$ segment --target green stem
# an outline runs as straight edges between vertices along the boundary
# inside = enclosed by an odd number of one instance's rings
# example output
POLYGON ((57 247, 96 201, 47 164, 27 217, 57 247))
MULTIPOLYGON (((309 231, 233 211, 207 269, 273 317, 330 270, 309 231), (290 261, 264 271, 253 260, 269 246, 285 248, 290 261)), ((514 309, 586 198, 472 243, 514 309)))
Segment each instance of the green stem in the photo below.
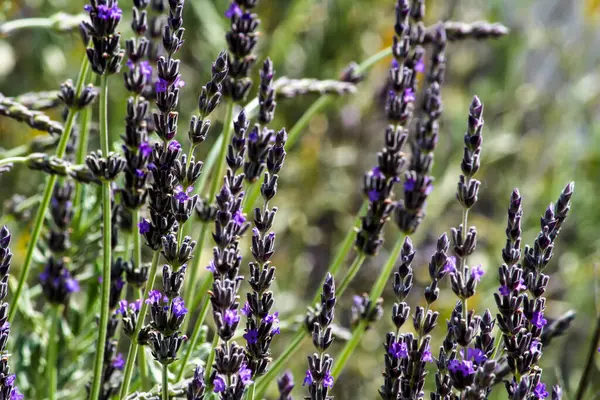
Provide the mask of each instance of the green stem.
POLYGON ((258 180, 257 182, 250 183, 247 189, 247 194, 244 200, 245 200, 243 208, 243 213, 249 216, 252 211, 255 203, 256 203, 257 199, 261 192, 261 184, 258 180))
MULTIPOLYGON (((401 252, 404 241, 404 236, 400 235, 393 248, 386 263, 380 273, 377 280, 373 286, 369 295, 369 299, 373 305, 383 292, 390 275, 401 252)), ((336 359, 332 370, 332 374, 334 377, 338 377, 345 365, 363 337, 368 325, 367 320, 361 320, 357 327, 353 330, 351 339, 347 342, 340 354, 336 359)))
POLYGON ((6 157, 8 158, 1 159, 0 162, 0 166, 11 164, 17 164, 26 162, 28 159, 28 157, 6 157))
POLYGON ((162 371, 162 400, 169 400, 168 387, 168 365, 164 363, 162 371))
MULTIPOLYGON (((464 243, 466 238, 468 218, 468 209, 464 207, 462 214, 462 243, 464 243)), ((463 318, 465 319, 465 323, 468 327, 468 301, 465 297, 462 301, 463 313, 463 318)), ((460 272, 464 278, 462 279, 467 279, 465 270, 466 266, 466 255, 460 259, 460 272)))
POLYGON ((283 354, 281 354, 271 366, 267 373, 258 379, 256 383, 256 391, 258 399, 262 399, 269 385, 280 373, 288 364, 288 362, 291 358, 301 347, 304 340, 308 338, 306 330, 302 327, 298 331, 290 343, 286 348, 283 354))
MULTIPOLYGON (((103 180, 102 185, 103 243, 103 263, 101 293, 101 308, 99 326, 99 330, 94 367, 94 376, 90 392, 91 394, 91 399, 97 399, 100 393, 103 371, 104 354, 110 309, 109 308, 111 275, 111 245, 112 239, 110 182, 103 180)), ((108 157, 109 149, 108 151, 109 136, 107 123, 108 119, 107 107, 108 101, 108 74, 103 74, 101 80, 100 106, 99 115, 99 131, 102 153, 103 157, 108 157)))
POLYGON ((52 29, 59 32, 74 29, 88 16, 84 13, 73 15, 67 14, 63 12, 59 12, 48 18, 26 18, 10 21, 0 24, 0 37, 6 37, 21 30, 28 29, 52 29))
MULTIPOLYGON (((80 166, 84 163, 87 152, 89 137, 89 133, 92 114, 92 107, 85 107, 82 111, 80 134, 78 145, 76 152, 75 163, 80 166)), ((86 185, 77 182, 74 199, 75 211, 75 215, 73 221, 73 226, 75 230, 79 230, 84 210, 84 204, 86 185)))
POLYGON ((248 387, 248 392, 246 398, 248 400, 254 400, 255 390, 255 384, 251 384, 249 388, 248 387))
MULTIPOLYGON (((190 358, 193 351, 196 346, 199 339, 201 335, 203 322, 208 312, 209 306, 210 301, 206 298, 203 304, 192 334, 191 339, 181 363, 181 366, 178 372, 176 381, 179 382, 183 377, 185 370, 190 358)), ((203 285, 200 289, 201 293, 206 293, 209 287, 212 280, 210 279, 206 279, 203 285)), ((207 278, 211 278, 208 275, 207 278)))
MULTIPOLYGON (((328 271, 335 279, 353 245, 356 233, 356 228, 360 227, 362 217, 368 208, 369 202, 364 200, 359 211, 358 212, 352 229, 347 230, 347 232, 341 245, 340 245, 332 263, 328 266, 328 271)), ((320 297, 320 293, 318 289, 310 305, 312 305, 319 301, 320 297)))
POLYGON ((46 364, 49 389, 48 400, 56 400, 57 384, 57 361, 58 339, 58 328, 60 324, 60 306, 51 304, 50 327, 47 348, 47 366, 46 364))
POLYGON ((210 353, 209 351, 208 356, 205 367, 205 377, 204 375, 205 382, 209 382, 212 370, 212 365, 214 361, 216 353, 215 351, 217 346, 218 346, 219 341, 219 337, 216 331, 215 330, 213 338, 210 353))
MULTIPOLYGON (((43 197, 36 214, 33 231, 29 242, 18 285, 16 290, 11 300, 12 304, 19 304, 19 300, 25 284, 27 280, 33 259, 33 255, 38 243, 43 225, 47 209, 50 202, 57 176, 52 174, 47 179, 43 197)), ((65 124, 63 134, 62 134, 55 154, 57 158, 63 158, 66 150, 78 110, 73 108, 69 110, 65 124)), ((81 94, 85 81, 85 77, 89 67, 88 57, 84 54, 76 85, 76 98, 81 94)), ((19 307, 10 307, 8 321, 12 322, 19 307)))
MULTIPOLYGON (((209 229, 209 223, 206 222, 201 223, 201 228, 196 247, 196 253, 193 260, 192 267, 190 271, 190 276, 185 280, 184 295, 184 302, 190 310, 195 310, 198 302, 192 297, 196 290, 191 290, 195 287, 197 278, 200 268, 201 257, 203 244, 207 233, 209 229)), ((211 274, 209 272, 202 283, 202 288, 206 287, 206 290, 202 290, 197 294, 201 298, 205 295, 210 283, 211 274)), ((190 318, 186 318, 182 330, 183 332, 187 332, 187 329, 190 318)), ((199 320, 196 324, 204 322, 199 320)))
MULTIPOLYGON (((137 225, 139 218, 139 209, 132 210, 132 225, 133 247, 133 254, 132 256, 135 268, 141 268, 142 261, 141 250, 141 236, 138 232, 137 225)), ((139 365, 140 371, 140 382, 142 390, 147 389, 148 377, 146 358, 143 345, 138 348, 139 365)), ((143 298, 144 294, 140 288, 138 297, 143 298)))
POLYGON ((139 345, 137 340, 140 332, 144 324, 145 317, 148 310, 149 306, 145 301, 148 297, 148 292, 153 289, 160 256, 160 251, 155 251, 153 257, 148 279, 142 299, 142 305, 131 341, 127 357, 123 380, 119 396, 121 400, 125 399, 128 393, 137 351, 139 345))
POLYGON ((288 139, 286 143, 286 149, 291 149, 298 140, 305 129, 314 116, 320 112, 327 106, 332 103, 335 97, 331 95, 323 95, 314 102, 311 105, 298 120, 290 130, 288 135, 288 139))
POLYGON ((354 278, 360 269, 366 259, 366 255, 362 253, 359 253, 350 267, 346 275, 339 286, 336 289, 336 296, 340 298, 347 288, 350 283, 354 278))

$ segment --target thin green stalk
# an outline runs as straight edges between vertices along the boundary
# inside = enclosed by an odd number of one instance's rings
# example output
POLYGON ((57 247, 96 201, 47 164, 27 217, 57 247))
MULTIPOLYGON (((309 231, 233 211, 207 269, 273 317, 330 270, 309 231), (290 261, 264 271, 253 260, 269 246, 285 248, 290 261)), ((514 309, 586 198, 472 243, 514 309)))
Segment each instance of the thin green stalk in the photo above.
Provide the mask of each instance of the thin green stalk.
POLYGON ((168 365, 164 363, 162 371, 162 400, 169 400, 168 385, 168 365))
MULTIPOLYGON (((76 152, 75 163, 80 166, 84 163, 88 148, 89 134, 92 112, 92 107, 87 107, 82 110, 80 133, 78 145, 76 152)), ((76 183, 76 189, 74 198, 75 214, 73 221, 73 225, 74 229, 78 230, 82 220, 86 187, 86 185, 80 183, 76 183)))
MULTIPOLYGON (((198 302, 194 298, 192 301, 192 296, 197 290, 191 290, 195 287, 198 273, 199 273, 202 250, 202 247, 207 233, 209 229, 209 223, 205 223, 201 223, 201 228, 196 247, 196 253, 194 257, 192 267, 190 271, 190 276, 185 281, 184 286, 184 303, 187 304, 190 310, 195 310, 198 302)), ((203 289, 206 286, 206 290, 201 290, 198 294, 199 299, 200 298, 205 295, 208 288, 207 284, 211 281, 208 273, 201 285, 203 289)), ((181 331, 186 332, 190 318, 186 318, 181 331)), ((204 321, 198 321, 198 323, 202 323, 204 321)))
MULTIPOLYGON (((139 209, 132 210, 132 222, 133 250, 132 256, 135 268, 140 268, 142 264, 141 247, 141 235, 138 233, 137 224, 139 220, 139 209)), ((145 352, 143 346, 139 346, 138 352, 140 373, 140 381, 142 390, 147 389, 148 376, 145 352)), ((143 298, 144 294, 140 288, 138 297, 143 298)))
POLYGON ((362 253, 359 253, 350 267, 346 275, 339 286, 336 289, 336 296, 340 298, 347 288, 350 283, 354 278, 360 269, 366 259, 366 255, 362 253))
POLYGON ((258 379, 256 383, 256 391, 258 399, 262 399, 269 385, 280 373, 288 364, 287 364, 289 360, 301 346, 304 341, 308 336, 306 331, 303 327, 299 329, 289 345, 285 349, 284 353, 279 356, 273 363, 267 373, 258 379))
POLYGON ((5 22, 0 25, 0 37, 6 37, 10 35, 26 29, 50 29, 58 32, 65 31, 69 31, 78 27, 81 22, 86 19, 87 15, 84 13, 73 15, 62 12, 59 12, 47 18, 24 18, 5 22))
MULTIPOLYGON (((90 399, 97 399, 100 393, 103 371, 104 352, 106 343, 106 338, 110 311, 109 306, 110 295, 111 251, 112 234, 111 221, 111 207, 110 182, 103 180, 102 186, 103 242, 103 263, 101 293, 101 305, 99 327, 99 331, 94 366, 94 376, 90 392, 90 399)), ((99 115, 99 131, 102 153, 103 157, 108 157, 109 149, 109 136, 107 123, 108 119, 107 107, 108 101, 108 74, 103 74, 101 80, 100 106, 99 115)))
POLYGON ((290 130, 288 135, 288 139, 286 143, 286 149, 292 148, 299 138, 313 117, 331 103, 332 103, 335 97, 331 95, 322 95, 313 103, 311 105, 298 120, 290 130))
POLYGON ((57 361, 58 339, 58 328, 60 324, 60 306, 52 304, 51 307, 50 322, 50 326, 47 349, 46 365, 49 388, 48 400, 56 400, 57 384, 57 361))
POLYGON ((210 353, 209 351, 208 356, 205 367, 205 374, 204 378, 207 383, 208 381, 209 383, 212 370, 212 365, 214 361, 216 353, 215 350, 218 345, 219 341, 219 337, 216 331, 215 330, 213 338, 210 353))
POLYGON ((149 272, 148 281, 146 285, 142 299, 142 305, 131 341, 128 352, 126 364, 124 371, 124 375, 119 397, 121 400, 125 399, 128 393, 136 357, 137 351, 139 345, 137 339, 144 324, 145 317, 148 310, 149 306, 145 301, 148 297, 148 292, 153 289, 160 256, 160 251, 155 251, 152 260, 152 265, 149 272))
POLYGON ((255 385, 254 383, 250 385, 248 389, 248 393, 246 397, 247 400, 254 400, 255 390, 255 385))
MULTIPOLYGON (((29 242, 18 285, 12 299, 12 304, 19 304, 19 300, 25 284, 27 280, 33 259, 33 255, 38 243, 43 225, 47 209, 50 202, 57 176, 52 174, 47 179, 43 197, 36 214, 33 231, 29 242)), ((57 158, 63 158, 66 150, 78 110, 73 108, 69 110, 65 124, 63 134, 62 134, 55 154, 57 158)), ((76 98, 80 95, 82 91, 89 66, 88 58, 84 54, 76 85, 76 98)), ((10 307, 8 321, 12 322, 19 307, 10 307)))
POLYGON ((247 190, 247 194, 244 200, 245 200, 243 208, 243 213, 249 216, 253 209, 253 207, 257 200, 260 194, 261 183, 258 181, 250 184, 247 190))
MULTIPOLYGON (((208 312, 209 306, 209 302, 206 298, 203 304, 192 334, 191 339, 188 346, 184 356, 181 362, 181 366, 178 372, 176 380, 178 382, 182 379, 187 365, 193 351, 196 346, 199 339, 201 335, 203 322, 208 312)), ((206 277, 210 279, 205 280, 203 285, 200 290, 200 293, 206 293, 210 285, 211 280, 209 275, 206 277)))
MULTIPOLYGON (((377 280, 373 286, 369 295, 369 299, 373 305, 383 292, 390 275, 401 252, 404 241, 404 237, 402 234, 397 240, 392 250, 386 263, 380 273, 377 280)), ((332 371, 332 376, 338 377, 342 370, 364 335, 368 324, 366 320, 361 320, 357 327, 353 330, 351 339, 346 343, 343 349, 336 358, 332 371)))
MULTIPOLYGON (((466 238, 468 217, 468 209, 464 207, 462 214, 462 243, 464 243, 466 238)), ((465 320, 465 324, 469 325, 468 324, 468 301, 465 297, 462 301, 463 313, 463 317, 465 320)), ((466 256, 460 259, 460 272, 463 276, 464 279, 466 279, 465 271, 466 263, 466 256)))
POLYGON ((26 162, 28 158, 29 157, 8 157, 0 160, 0 166, 11 164, 17 164, 26 162))
POLYGON ((594 368, 594 360, 596 355, 598 351, 598 343, 600 340, 600 318, 597 318, 596 322, 596 326, 589 345, 589 349, 586 362, 585 367, 581 376, 575 398, 575 400, 580 400, 584 398, 584 395, 589 384, 591 373, 594 368))

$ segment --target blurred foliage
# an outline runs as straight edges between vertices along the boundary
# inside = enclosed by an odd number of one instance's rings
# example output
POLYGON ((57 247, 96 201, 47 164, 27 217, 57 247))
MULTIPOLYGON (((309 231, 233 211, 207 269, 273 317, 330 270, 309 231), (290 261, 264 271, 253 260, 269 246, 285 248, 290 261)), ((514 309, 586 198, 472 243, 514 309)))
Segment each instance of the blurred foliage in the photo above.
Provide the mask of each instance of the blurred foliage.
MULTIPOLYGON (((452 0, 445 2, 428 1, 426 20, 430 23, 446 19, 469 21, 484 19, 505 23, 512 33, 498 41, 450 43, 448 49, 448 72, 443 92, 445 110, 433 174, 438 182, 427 206, 427 217, 415 240, 419 247, 415 267, 417 284, 427 281, 426 266, 437 236, 460 223, 460 211, 454 197, 469 102, 474 93, 485 102, 485 122, 481 198, 469 222, 479 228, 480 246, 470 263, 482 263, 489 272, 476 298, 469 304, 481 311, 486 307, 495 308, 491 294, 497 289, 495 269, 500 265, 508 200, 512 188, 519 187, 524 199, 524 243, 531 243, 539 229, 539 218, 548 203, 555 200, 563 186, 571 180, 577 182, 572 211, 558 243, 551 269, 548 316, 555 317, 572 308, 579 314, 568 335, 557 340, 541 359, 548 384, 560 382, 569 395, 576 390, 596 314, 595 286, 600 249, 600 208, 595 197, 600 191, 600 2, 596 0, 452 0)), ((335 105, 312 120, 301 141, 290 152, 280 182, 280 193, 274 201, 281 211, 275 228, 280 238, 274 263, 278 268, 276 305, 287 317, 296 314, 313 295, 336 246, 350 226, 361 200, 362 173, 375 163, 375 155, 382 145, 385 120, 379 95, 386 77, 387 61, 372 70, 353 96, 336 100, 335 105)), ((258 12, 263 21, 258 55, 272 57, 278 76, 334 79, 349 61, 362 60, 390 44, 393 31, 393 0, 262 0, 258 12)), ((7 96, 57 88, 62 80, 76 76, 83 49, 78 33, 60 34, 45 30, 31 30, 0 40, 0 92, 7 96)), ((185 86, 180 104, 182 127, 196 107, 196 96, 210 74, 210 63, 224 44, 226 1, 190 0, 185 11, 186 41, 182 51, 185 86)), ((368 334, 343 375, 337 378, 334 394, 341 399, 375 398, 381 381, 383 338, 391 324, 386 317, 368 334)), ((6 20, 51 15, 59 11, 79 13, 83 5, 80 1, 52 0, 16 0, 0 7, 0 16, 6 20)), ((20 167, 0 178, 0 199, 7 209, 11 195, 36 196, 44 177, 20 167)), ((385 251, 364 266, 352 287, 339 303, 338 323, 348 327, 350 296, 369 289, 386 257, 385 251)), ((30 335, 19 338, 21 366, 36 360, 45 336, 40 307, 29 316, 30 335)), ((40 133, 9 120, 0 119, 0 147, 7 149, 29 142, 40 133)), ((315 97, 279 101, 273 127, 291 127, 315 97)), ((122 133, 126 93, 118 76, 111 80, 110 131, 122 133)), ((3 218, 17 234, 14 267, 17 271, 26 246, 30 218, 15 220, 5 214, 3 218)), ((307 345, 290 366, 297 381, 296 395, 300 398, 305 356, 312 350, 307 345)), ((437 305, 443 321, 455 303, 448 288, 437 305)), ((79 364, 64 370, 62 384, 82 382, 79 364)), ((600 392, 599 363, 593 373, 590 394, 600 392)), ((288 339, 285 334, 274 342, 274 354, 278 355, 288 339)), ((69 346, 75 351, 94 342, 91 336, 69 346)), ((414 305, 423 301, 421 288, 415 287, 410 301, 414 305)), ((393 243, 397 231, 390 223, 386 243, 393 243)), ((123 38, 131 36, 126 20, 122 25, 123 38)), ((505 398, 504 389, 499 387, 493 399, 505 398)), ((59 110, 50 114, 56 121, 61 119, 59 110)), ((437 328, 439 338, 445 329, 443 322, 437 328)), ((392 296, 386 295, 388 312, 392 296)), ((213 141, 219 129, 211 131, 213 141)))

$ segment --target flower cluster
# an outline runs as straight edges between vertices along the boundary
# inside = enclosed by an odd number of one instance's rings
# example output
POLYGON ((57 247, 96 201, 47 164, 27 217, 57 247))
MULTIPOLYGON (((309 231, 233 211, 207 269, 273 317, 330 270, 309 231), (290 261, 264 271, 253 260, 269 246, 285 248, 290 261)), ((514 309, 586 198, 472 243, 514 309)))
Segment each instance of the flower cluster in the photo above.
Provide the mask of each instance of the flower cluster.
POLYGON ((315 400, 319 399, 326 400, 333 399, 328 394, 334 383, 334 378, 331 373, 333 358, 326 352, 334 340, 330 324, 334 321, 334 310, 336 301, 335 288, 335 284, 332 274, 327 274, 322 290, 320 303, 317 305, 317 310, 310 310, 306 319, 307 328, 312 334, 312 342, 318 352, 308 357, 308 363, 309 367, 304 378, 303 386, 308 385, 309 395, 307 399, 315 400))
MULTIPOLYGON (((90 4, 85 6, 84 10, 88 12, 90 17, 90 22, 84 21, 81 26, 84 33, 84 37, 91 39, 92 47, 87 48, 87 55, 91 65, 92 70, 99 75, 119 73, 122 59, 124 54, 120 47, 120 34, 115 31, 122 16, 122 11, 118 6, 118 0, 90 0, 90 4)), ((85 40, 86 44, 89 40, 85 40)))
POLYGON ((226 35, 230 56, 228 57, 229 69, 229 75, 225 80, 223 86, 223 91, 225 95, 235 102, 239 102, 245 100, 253 81, 249 77, 250 71, 256 60, 256 56, 252 52, 256 45, 258 40, 258 36, 257 29, 260 23, 258 16, 250 11, 257 5, 257 0, 233 0, 230 5, 225 15, 231 22, 230 29, 226 35))
POLYGON ((21 400, 25 398, 20 392, 16 384, 16 375, 10 373, 9 360, 10 356, 8 352, 7 347, 10 331, 10 324, 8 321, 8 314, 9 304, 4 300, 8 294, 8 281, 12 257, 12 253, 9 247, 11 239, 11 235, 6 225, 0 228, 0 357, 0 398, 8 400, 21 400))

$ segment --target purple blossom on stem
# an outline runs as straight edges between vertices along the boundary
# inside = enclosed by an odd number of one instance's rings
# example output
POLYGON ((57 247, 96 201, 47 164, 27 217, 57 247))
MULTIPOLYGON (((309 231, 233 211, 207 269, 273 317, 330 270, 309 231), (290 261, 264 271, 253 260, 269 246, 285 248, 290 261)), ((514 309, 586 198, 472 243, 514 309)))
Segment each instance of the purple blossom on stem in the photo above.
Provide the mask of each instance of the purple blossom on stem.
POLYGON ((375 167, 371 170, 373 176, 377 178, 383 178, 385 177, 378 166, 375 167))
POLYGON ((128 303, 125 299, 119 301, 119 306, 115 312, 123 315, 125 315, 127 311, 128 303))
POLYGON ((461 350, 461 354, 466 360, 471 361, 472 361, 477 364, 480 364, 486 361, 487 359, 484 352, 480 349, 474 348, 468 348, 467 351, 467 355, 468 356, 464 357, 464 352, 465 351, 461 350))
POLYGON ((172 313, 177 317, 182 317, 186 315, 188 311, 189 310, 185 307, 184 300, 180 297, 176 297, 178 298, 173 299, 171 306, 172 313))
POLYGON ((271 336, 275 336, 276 335, 281 334, 280 328, 278 327, 276 327, 272 329, 270 333, 271 336))
POLYGON ((138 223, 139 233, 142 234, 142 235, 150 231, 150 226, 151 226, 149 221, 145 219, 143 219, 138 223))
POLYGON ((251 312, 251 310, 250 306, 248 302, 245 302, 244 306, 242 307, 240 311, 244 316, 248 316, 251 312))
POLYGON ((140 169, 135 169, 135 175, 140 178, 143 178, 144 174, 144 171, 140 169))
POLYGON ((151 290, 148 295, 148 299, 144 301, 148 304, 159 304, 162 300, 162 302, 167 303, 168 302, 168 298, 162 294, 160 290, 151 290))
POLYGON ((213 381, 213 389, 215 393, 219 393, 225 390, 226 386, 225 381, 220 376, 216 376, 213 381))
POLYGON ((253 131, 249 134, 248 139, 251 143, 256 143, 258 140, 258 135, 256 131, 253 131))
POLYGON ((247 386, 253 383, 252 379, 252 371, 248 368, 246 363, 242 363, 239 370, 239 376, 242 382, 245 386, 247 386))
POLYGON ((149 157, 152 153, 152 147, 148 142, 144 141, 139 146, 139 150, 144 157, 149 157))
POLYGON ((456 257, 452 256, 448 257, 447 257, 446 261, 442 268, 442 272, 449 274, 453 274, 456 273, 456 257))
POLYGON ((407 103, 415 101, 416 98, 414 92, 412 88, 406 88, 403 95, 403 99, 405 103, 407 103))
POLYGON ((249 344, 253 344, 257 343, 258 339, 258 331, 255 329, 250 329, 248 332, 243 335, 243 337, 249 344))
POLYGON ((244 216, 240 210, 237 210, 233 216, 233 222, 239 226, 243 225, 246 221, 246 217, 244 216))
POLYGON ((408 177, 405 181, 403 186, 405 192, 411 192, 415 190, 416 185, 416 181, 414 178, 410 177, 408 177))
POLYGON ((303 386, 307 385, 311 385, 313 382, 313 378, 311 373, 310 370, 307 370, 305 376, 303 383, 303 386))
POLYGON ((137 299, 137 300, 129 304, 129 309, 134 312, 139 312, 141 309, 142 303, 142 299, 137 299))
POLYGON ((540 400, 544 398, 547 398, 549 395, 548 391, 546 390, 546 386, 544 383, 540 382, 536 385, 533 395, 534 394, 540 400))
POLYGON ((431 351, 430 346, 427 346, 422 355, 421 360, 425 362, 434 362, 431 351))
POLYGON ((79 283, 76 279, 72 278, 67 278, 66 280, 66 284, 67 292, 71 293, 75 293, 80 291, 80 287, 79 283))
POLYGON ((485 273, 484 269, 483 269, 481 264, 477 265, 471 269, 471 277, 475 280, 473 281, 479 282, 484 275, 485 273))
POLYGON ((275 324, 280 322, 278 318, 279 313, 277 312, 275 312, 275 313, 271 315, 267 315, 264 319, 265 322, 275 324))
POLYGON ((503 296, 509 296, 511 292, 511 290, 507 287, 509 286, 504 285, 500 287, 499 288, 499 293, 503 296))
POLYGON ((215 262, 211 260, 209 264, 206 268, 206 270, 210 271, 210 272, 214 273, 216 272, 216 268, 214 263, 215 262))
POLYGON ((116 357, 112 360, 111 364, 113 368, 120 370, 124 370, 123 369, 125 365, 125 361, 121 353, 118 353, 116 357))
POLYGON ((472 362, 464 360, 460 361, 455 359, 448 362, 448 368, 452 373, 456 374, 460 373, 465 377, 475 373, 475 369, 473 367, 472 362))
POLYGON ((182 186, 180 185, 179 185, 175 188, 174 197, 179 203, 183 203, 188 200, 190 198, 189 194, 193 191, 193 187, 191 186, 190 186, 184 190, 182 186))
POLYGON ((393 342, 395 343, 392 343, 388 350, 388 353, 392 356, 396 358, 405 358, 408 356, 408 352, 407 345, 404 343, 393 342))
POLYGON ((239 17, 242 16, 242 11, 238 4, 234 1, 232 1, 229 7, 226 11, 224 15, 225 15, 225 17, 230 19, 235 15, 239 17))
POLYGON ((231 326, 239 322, 240 318, 240 317, 237 312, 237 310, 231 310, 231 309, 226 311, 224 316, 223 317, 224 322, 228 325, 231 326))
POLYGON ((544 317, 542 312, 533 312, 532 318, 531 318, 530 322, 538 328, 541 329, 547 324, 547 321, 544 317))
POLYGON ((139 63, 140 68, 140 72, 144 77, 145 82, 150 82, 152 78, 152 71, 153 71, 152 67, 149 62, 150 61, 143 61, 139 63))
POLYGON ((541 346, 541 342, 537 340, 533 340, 530 345, 530 351, 532 355, 534 355, 540 353, 541 346))
POLYGON ((174 151, 176 151, 181 149, 181 144, 176 140, 172 140, 169 144, 168 146, 169 150, 174 151))
POLYGON ((334 379, 332 375, 329 373, 327 373, 324 378, 323 382, 323 386, 329 388, 331 388, 332 387, 334 383, 334 379))
POLYGON ((417 62, 415 65, 415 71, 417 72, 421 72, 421 73, 425 71, 425 64, 423 60, 423 57, 421 57, 417 62))
POLYGON ((376 190, 374 189, 368 192, 368 197, 371 202, 378 202, 381 196, 379 192, 376 190))

